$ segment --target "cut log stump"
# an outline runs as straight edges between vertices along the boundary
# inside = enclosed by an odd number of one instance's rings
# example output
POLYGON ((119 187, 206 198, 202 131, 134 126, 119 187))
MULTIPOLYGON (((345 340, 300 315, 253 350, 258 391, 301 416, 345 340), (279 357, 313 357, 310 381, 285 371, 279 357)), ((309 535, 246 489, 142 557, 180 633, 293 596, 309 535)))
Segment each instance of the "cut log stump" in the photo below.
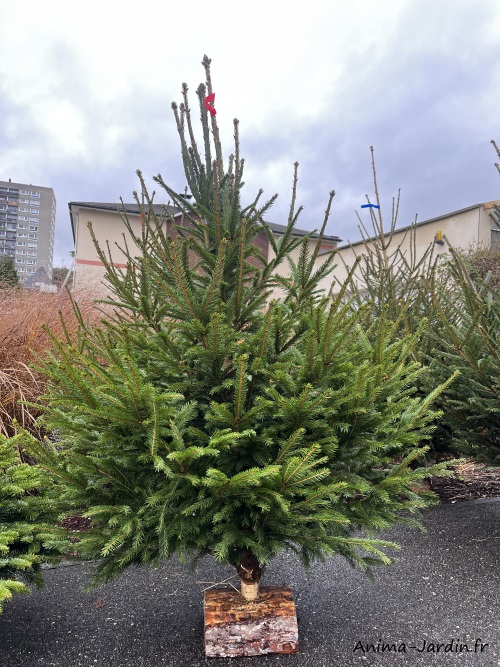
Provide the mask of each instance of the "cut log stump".
POLYGON ((260 588, 259 600, 247 602, 238 592, 231 590, 212 589, 205 592, 204 610, 205 630, 205 649, 207 657, 222 657, 253 656, 274 653, 294 654, 298 652, 298 629, 295 604, 290 590, 282 587, 260 588))

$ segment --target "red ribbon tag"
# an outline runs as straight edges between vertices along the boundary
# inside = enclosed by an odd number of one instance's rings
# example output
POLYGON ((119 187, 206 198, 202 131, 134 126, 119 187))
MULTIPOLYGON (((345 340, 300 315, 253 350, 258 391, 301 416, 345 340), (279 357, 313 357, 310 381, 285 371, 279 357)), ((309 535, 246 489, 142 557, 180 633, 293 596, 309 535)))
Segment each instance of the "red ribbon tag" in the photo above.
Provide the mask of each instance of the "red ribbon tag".
POLYGON ((212 93, 205 98, 204 104, 206 109, 210 112, 211 116, 214 116, 216 113, 216 111, 212 104, 214 101, 215 97, 215 93, 212 93))

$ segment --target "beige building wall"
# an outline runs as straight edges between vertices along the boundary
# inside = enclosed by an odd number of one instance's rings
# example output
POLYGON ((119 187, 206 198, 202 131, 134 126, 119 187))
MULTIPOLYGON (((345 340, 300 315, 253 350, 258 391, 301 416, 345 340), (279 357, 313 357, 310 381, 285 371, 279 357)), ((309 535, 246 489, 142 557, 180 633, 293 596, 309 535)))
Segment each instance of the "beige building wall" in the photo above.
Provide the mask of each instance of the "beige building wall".
MULTIPOLYGON (((102 250, 108 255, 108 244, 113 263, 125 269, 125 257, 119 248, 124 246, 124 233, 131 250, 131 242, 130 235, 120 214, 116 211, 108 211, 72 205, 72 215, 75 238, 75 254, 74 287, 78 289, 89 288, 102 291, 102 286, 105 270, 91 236, 89 225, 90 223, 102 250)), ((137 214, 127 213, 128 220, 135 234, 140 236, 140 216, 137 214)))
MULTIPOLYGON (((466 249, 472 246, 492 247, 492 237, 499 232, 494 231, 490 215, 492 207, 500 205, 500 201, 494 201, 464 209, 417 224, 412 231, 412 226, 398 230, 394 233, 388 250, 389 256, 401 243, 401 249, 409 261, 413 253, 417 262, 422 259, 431 245, 434 256, 443 254, 449 251, 450 244, 454 247, 466 249), (435 239, 438 232, 442 232, 444 244, 435 243, 435 239)), ((363 242, 358 242, 351 245, 340 246, 336 252, 337 264, 333 274, 336 284, 341 285, 346 280, 349 270, 353 265, 357 257, 365 254, 366 247, 363 242)), ((326 290, 330 289, 332 281, 324 281, 322 287, 326 290)), ((339 287, 334 287, 333 292, 337 292, 339 287)), ((373 247, 369 240, 366 245, 373 247)))
MULTIPOLYGON (((118 266, 124 268, 126 259, 118 246, 124 246, 124 233, 131 249, 130 235, 120 214, 115 210, 104 210, 72 203, 70 207, 75 237, 75 256, 74 289, 90 288, 95 291, 102 291, 105 271, 94 244, 88 227, 90 223, 101 248, 105 251, 108 257, 107 244, 109 246, 113 263, 118 266)), ((140 236, 140 214, 127 213, 128 220, 135 234, 140 236)), ((272 249, 267 247, 267 239, 263 233, 256 241, 270 260, 273 254, 272 249)), ((335 248, 335 241, 331 239, 323 241, 322 252, 326 253, 335 248)), ((280 274, 286 277, 290 275, 290 266, 285 260, 280 268, 280 274)), ((296 248, 292 254, 292 259, 297 262, 300 250, 296 248)), ((311 240, 311 251, 315 248, 316 240, 311 240)), ((318 258, 318 262, 324 261, 326 254, 318 258)), ((280 291, 276 290, 276 297, 281 295, 280 291)))
MULTIPOLYGON (((492 246, 492 238, 500 233, 492 231, 493 225, 490 215, 492 207, 500 205, 500 201, 494 201, 464 209, 416 224, 413 235, 411 226, 394 232, 389 252, 401 244, 401 249, 409 259, 413 251, 418 262, 423 256, 431 245, 435 256, 448 252, 449 244, 459 248, 467 248, 472 245, 492 246), (444 243, 438 244, 434 242, 437 232, 442 232, 444 243), (413 237, 416 245, 411 247, 413 237)), ((91 238, 87 223, 91 223, 102 249, 107 253, 107 241, 113 262, 121 267, 125 268, 125 258, 117 246, 123 246, 124 241, 123 234, 130 243, 129 235, 124 222, 117 211, 92 208, 87 204, 83 206, 73 203, 71 209, 75 238, 75 271, 74 286, 78 289, 83 288, 98 291, 103 289, 102 282, 104 275, 104 269, 91 238)), ((336 250, 336 267, 332 275, 323 281, 320 286, 325 292, 329 292, 333 284, 338 285, 345 281, 349 269, 353 264, 357 256, 364 254, 365 246, 363 242, 358 242, 351 245, 345 245, 336 250)), ((323 242, 317 261, 318 266, 324 262, 335 247, 334 236, 323 242)), ((140 235, 140 217, 138 213, 128 213, 128 220, 136 234, 140 235)), ((290 267, 286 261, 281 265, 279 273, 286 278, 290 275, 290 267)), ((300 249, 296 248, 291 255, 294 262, 298 261, 300 249)), ((276 290, 274 296, 279 297, 283 295, 282 290, 276 290)), ((311 252, 315 247, 316 239, 311 241, 311 252)), ((268 256, 272 257, 272 249, 268 248, 268 256)), ((334 285, 333 294, 340 289, 334 285)))

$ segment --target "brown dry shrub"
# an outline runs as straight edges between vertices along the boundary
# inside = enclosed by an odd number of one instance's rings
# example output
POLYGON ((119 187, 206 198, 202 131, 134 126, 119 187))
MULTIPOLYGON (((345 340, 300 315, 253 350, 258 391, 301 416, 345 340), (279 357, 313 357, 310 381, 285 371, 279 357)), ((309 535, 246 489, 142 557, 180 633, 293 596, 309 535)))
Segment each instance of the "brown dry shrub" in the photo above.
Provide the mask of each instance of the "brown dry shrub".
MULTIPOLYGON (((0 433, 11 436, 16 430, 15 422, 40 437, 40 433, 35 423, 38 414, 36 410, 23 404, 35 400, 44 393, 44 379, 34 368, 37 356, 41 355, 51 347, 50 337, 41 325, 47 325, 54 335, 59 338, 63 337, 61 314, 70 333, 78 327, 69 295, 65 292, 54 294, 25 289, 0 289, 0 433)), ((91 294, 80 293, 76 299, 83 316, 92 321, 98 320, 100 314, 91 294)))
POLYGON ((483 281, 488 278, 489 287, 498 290, 500 289, 500 247, 493 247, 491 248, 486 248, 472 249, 464 254, 464 259, 469 269, 469 272, 473 280, 479 281, 483 281))

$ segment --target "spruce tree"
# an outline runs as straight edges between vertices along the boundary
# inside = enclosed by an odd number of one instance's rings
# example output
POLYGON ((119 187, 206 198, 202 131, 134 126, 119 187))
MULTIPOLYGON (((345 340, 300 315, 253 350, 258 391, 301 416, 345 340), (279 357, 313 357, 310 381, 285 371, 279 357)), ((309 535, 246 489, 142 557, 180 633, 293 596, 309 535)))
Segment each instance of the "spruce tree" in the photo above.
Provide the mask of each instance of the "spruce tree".
POLYGON ((2 288, 17 287, 19 284, 19 278, 15 269, 14 260, 10 257, 2 257, 0 260, 0 289, 2 288))
POLYGON ((257 596, 262 567, 283 549, 299 553, 304 563, 335 553, 369 571, 374 563, 388 563, 387 543, 373 535, 399 521, 414 523, 432 495, 420 490, 419 481, 431 471, 417 465, 436 418, 429 406, 439 391, 420 399, 413 392, 421 367, 410 359, 422 328, 403 336, 387 317, 370 324, 370 310, 343 302, 344 292, 333 302, 319 291, 318 284, 333 269, 333 256, 321 265, 316 261, 334 196, 331 192, 317 246, 293 233, 301 209, 296 207, 297 173, 296 164, 289 218, 283 235, 276 241, 265 219, 275 197, 261 205, 262 190, 248 205, 242 202, 244 160, 240 156, 238 121, 234 121, 235 151, 224 160, 216 115, 208 116, 204 98, 213 93, 209 58, 203 59, 207 80, 197 90, 203 137, 201 152, 196 141, 185 83, 181 106, 173 105, 188 188, 194 199, 192 203, 158 176, 156 180, 183 216, 173 219, 168 210, 158 216, 143 182, 137 201, 141 205, 143 225, 137 236, 123 211, 126 234, 121 249, 126 258, 126 269, 112 263, 113 250, 98 248, 110 294, 101 324, 90 327, 81 316, 79 332, 58 343, 42 366, 50 387, 44 401, 45 427, 60 432, 58 448, 33 447, 44 466, 56 475, 73 505, 86 508, 95 528, 84 535, 78 549, 84 557, 99 559, 95 581, 108 580, 132 563, 156 563, 176 553, 182 558, 211 554, 219 562, 234 565, 241 580, 243 593, 249 600, 257 596), (269 260, 259 249, 256 238, 264 233, 271 249, 269 260))
POLYGON ((28 583, 32 583, 39 587, 43 585, 40 564, 59 561, 66 545, 64 532, 54 527, 58 512, 58 502, 50 493, 52 482, 46 471, 35 465, 31 465, 24 460, 23 453, 29 442, 35 440, 27 433, 20 433, 8 439, 0 433, 0 613, 3 609, 3 601, 11 599, 13 593, 29 593, 28 583))
MULTIPOLYGON (((434 342, 433 354, 429 356, 430 373, 427 384, 445 379, 451 369, 459 372, 460 376, 439 398, 438 402, 445 415, 442 431, 452 449, 488 464, 500 465, 500 354, 498 348, 498 332, 500 325, 499 249, 495 247, 488 248, 476 247, 466 252, 450 247, 450 257, 443 267, 443 275, 446 280, 445 288, 438 289, 434 281, 426 280, 440 323, 431 331, 434 342)), ((500 215, 497 207, 492 210, 491 218, 492 230, 500 228, 500 215)), ((496 154, 500 159, 500 151, 496 143, 492 141, 496 154)), ((500 173, 500 165, 495 163, 496 170, 500 173)))
POLYGON ((490 269, 484 278, 472 267, 470 261, 454 248, 450 248, 451 258, 447 264, 449 288, 440 292, 430 289, 441 318, 441 325, 437 331, 433 332, 436 339, 430 365, 429 379, 439 382, 448 376, 451 369, 461 374, 437 400, 446 417, 445 422, 452 449, 488 464, 500 465, 500 352, 498 346, 498 333, 500 325, 500 290, 493 280, 494 274, 490 269))
MULTIPOLYGON (((434 243, 430 244, 421 255, 417 256, 417 231, 416 222, 401 235, 397 229, 400 204, 400 192, 393 199, 389 226, 384 219, 377 180, 374 149, 370 146, 375 198, 377 209, 369 208, 369 225, 357 213, 362 241, 359 247, 352 246, 356 259, 350 266, 342 259, 347 270, 347 291, 351 296, 355 307, 365 304, 370 308, 372 319, 383 317, 399 323, 401 333, 412 333, 418 328, 425 317, 427 324, 414 354, 415 360, 422 361, 425 352, 430 346, 429 334, 439 321, 439 314, 423 278, 438 291, 446 284, 446 278, 440 270, 442 257, 434 252, 434 243)), ((342 286, 337 282, 333 289, 339 290, 342 286)), ((371 203, 367 194, 366 201, 371 203)))

